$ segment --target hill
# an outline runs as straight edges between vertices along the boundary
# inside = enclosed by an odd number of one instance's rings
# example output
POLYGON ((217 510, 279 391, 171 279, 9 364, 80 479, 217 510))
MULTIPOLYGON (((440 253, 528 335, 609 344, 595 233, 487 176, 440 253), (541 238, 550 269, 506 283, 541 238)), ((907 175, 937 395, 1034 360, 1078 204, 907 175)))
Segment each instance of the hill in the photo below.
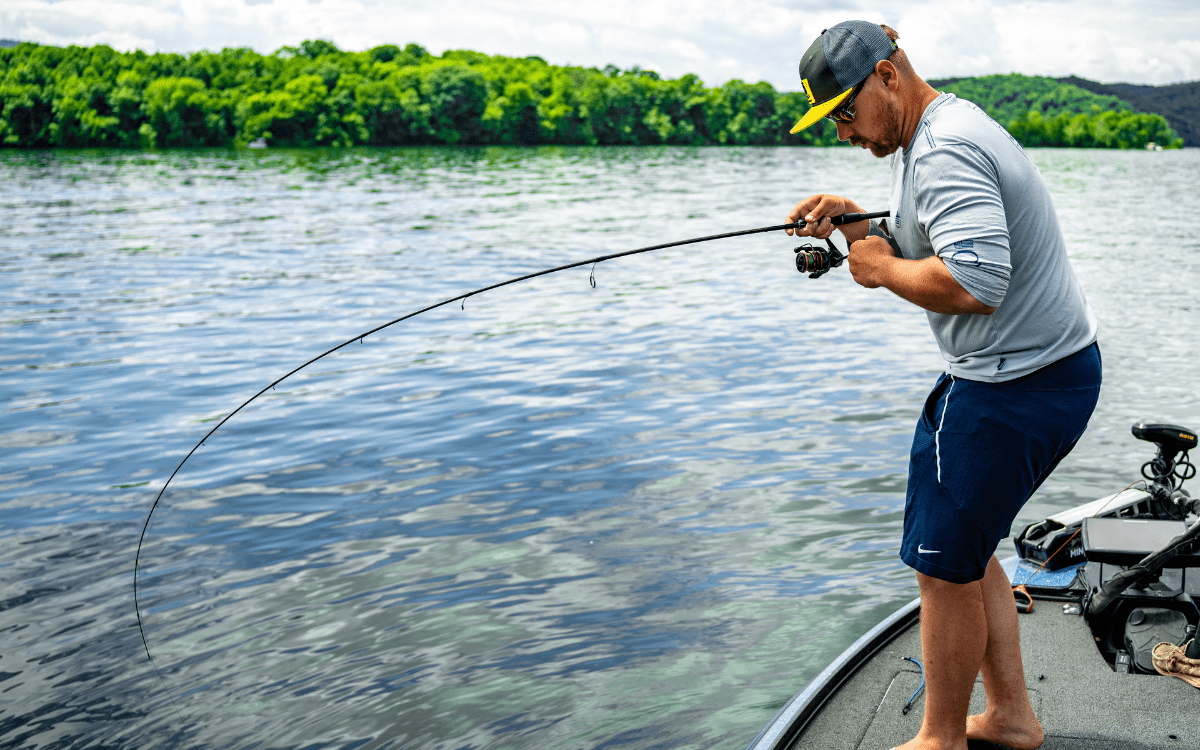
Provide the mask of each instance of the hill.
POLYGON ((1050 78, 1016 74, 928 80, 929 84, 938 90, 950 92, 975 103, 1000 123, 1005 124, 1029 110, 1036 109, 1045 117, 1052 117, 1064 112, 1086 113, 1097 107, 1102 111, 1119 111, 1132 109, 1120 97, 1098 93, 1050 78))
POLYGON ((1103 84, 1073 76, 1056 80, 1101 95, 1113 96, 1121 99, 1138 111, 1154 113, 1163 116, 1177 135, 1183 139, 1185 146, 1200 147, 1200 81, 1159 86, 1150 86, 1121 83, 1103 84))
MULTIPOLYGON (((962 78, 932 79, 928 81, 934 88, 953 93, 978 105, 1005 127, 1026 146, 1068 146, 1138 148, 1150 142, 1167 147, 1184 145, 1161 112, 1149 109, 1145 102, 1129 99, 1132 95, 1125 90, 1076 78, 1062 79, 1015 74, 962 78)), ((1157 90, 1148 86, 1137 89, 1157 90)))

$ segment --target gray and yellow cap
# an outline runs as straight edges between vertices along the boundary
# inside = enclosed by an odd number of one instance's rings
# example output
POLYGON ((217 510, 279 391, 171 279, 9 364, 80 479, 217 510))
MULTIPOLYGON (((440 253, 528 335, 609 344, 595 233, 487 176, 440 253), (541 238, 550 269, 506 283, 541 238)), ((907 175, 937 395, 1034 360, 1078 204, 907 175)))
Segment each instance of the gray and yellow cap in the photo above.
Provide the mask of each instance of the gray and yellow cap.
POLYGON ((886 59, 898 48, 880 25, 856 20, 843 22, 823 31, 805 53, 799 65, 802 84, 811 106, 809 110, 790 131, 794 134, 812 125, 837 107, 857 85, 870 75, 879 61, 886 59))

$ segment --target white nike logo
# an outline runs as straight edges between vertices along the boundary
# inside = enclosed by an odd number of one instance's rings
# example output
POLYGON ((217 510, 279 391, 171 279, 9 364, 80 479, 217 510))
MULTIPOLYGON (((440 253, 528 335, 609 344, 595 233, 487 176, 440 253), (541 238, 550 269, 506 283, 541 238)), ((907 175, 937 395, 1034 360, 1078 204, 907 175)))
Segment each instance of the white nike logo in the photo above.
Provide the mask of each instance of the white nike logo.
POLYGON ((924 549, 922 545, 919 544, 918 549, 918 554, 934 554, 941 552, 937 550, 932 550, 924 549))

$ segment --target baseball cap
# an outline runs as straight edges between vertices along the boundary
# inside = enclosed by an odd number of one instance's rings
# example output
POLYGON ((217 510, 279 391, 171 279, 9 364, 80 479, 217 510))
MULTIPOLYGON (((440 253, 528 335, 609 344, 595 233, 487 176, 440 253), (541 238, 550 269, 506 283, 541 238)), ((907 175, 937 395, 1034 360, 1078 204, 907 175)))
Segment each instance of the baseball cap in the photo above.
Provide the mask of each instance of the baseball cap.
POLYGON ((851 20, 843 22, 823 31, 805 53, 799 65, 802 84, 811 106, 809 110, 789 132, 796 133, 810 126, 835 109, 857 85, 869 76, 878 62, 888 58, 898 47, 880 25, 864 21, 851 20))

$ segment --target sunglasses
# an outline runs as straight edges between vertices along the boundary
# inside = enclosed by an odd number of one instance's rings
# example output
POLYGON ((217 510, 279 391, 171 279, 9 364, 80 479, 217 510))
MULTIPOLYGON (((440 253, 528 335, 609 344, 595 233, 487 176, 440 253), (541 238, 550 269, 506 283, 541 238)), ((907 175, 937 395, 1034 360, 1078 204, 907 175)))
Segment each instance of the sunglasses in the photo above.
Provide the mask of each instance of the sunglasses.
POLYGON ((854 88, 849 96, 835 109, 824 116, 836 123, 849 123, 853 121, 855 117, 853 106, 856 98, 864 87, 866 78, 854 88))

